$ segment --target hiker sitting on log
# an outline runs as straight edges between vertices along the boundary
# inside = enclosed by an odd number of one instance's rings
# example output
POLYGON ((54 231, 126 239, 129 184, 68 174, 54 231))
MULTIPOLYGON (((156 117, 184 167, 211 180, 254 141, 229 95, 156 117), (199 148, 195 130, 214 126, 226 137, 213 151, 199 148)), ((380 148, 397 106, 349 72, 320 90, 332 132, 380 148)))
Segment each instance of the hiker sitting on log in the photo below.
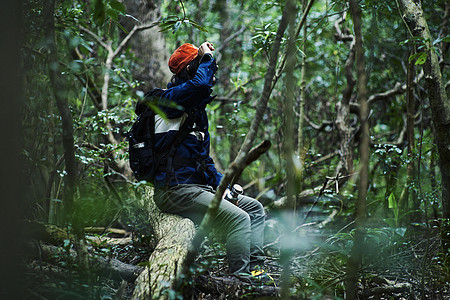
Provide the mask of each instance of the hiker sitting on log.
MULTIPOLYGON (((159 97, 169 104, 160 107, 166 115, 166 120, 156 114, 154 142, 156 152, 167 144, 179 139, 181 128, 188 127, 187 133, 181 139, 176 142, 176 146, 166 153, 154 178, 155 194, 155 202, 162 212, 177 214, 190 219, 196 224, 200 224, 213 198, 222 176, 216 169, 213 160, 210 156, 210 135, 208 129, 208 120, 205 108, 214 98, 211 94, 215 79, 215 73, 218 68, 212 52, 214 48, 210 42, 204 42, 198 47, 187 43, 180 46, 171 56, 168 63, 170 69, 174 75, 159 97)), ((225 235, 229 272, 238 277, 248 273, 247 278, 264 280, 270 277, 262 270, 265 258, 263 251, 263 239, 265 216, 264 209, 260 202, 250 197, 240 194, 224 199, 234 199, 230 201, 222 201, 214 221, 213 226, 225 235)))

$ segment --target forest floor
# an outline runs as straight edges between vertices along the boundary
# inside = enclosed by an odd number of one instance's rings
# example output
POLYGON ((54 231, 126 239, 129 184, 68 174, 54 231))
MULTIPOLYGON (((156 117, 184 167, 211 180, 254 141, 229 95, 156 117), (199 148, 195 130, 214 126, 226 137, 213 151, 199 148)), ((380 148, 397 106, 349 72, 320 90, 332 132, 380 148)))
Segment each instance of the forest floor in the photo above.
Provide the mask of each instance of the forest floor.
MULTIPOLYGON (((415 228, 369 228, 367 231, 365 252, 358 289, 358 299, 450 299, 450 268, 442 261, 439 232, 415 228)), ((343 299, 345 295, 344 285, 346 261, 351 249, 351 232, 343 232, 322 228, 318 228, 311 223, 295 233, 302 246, 288 253, 290 278, 289 291, 292 299, 343 299)), ((134 284, 101 276, 92 270, 87 274, 82 272, 70 255, 61 255, 51 262, 47 262, 41 259, 29 259, 26 266, 27 290, 28 299, 130 299, 134 288, 134 284)), ((234 284, 226 293, 204 287, 204 278, 208 278, 218 284, 229 284, 234 278, 229 274, 224 244, 210 238, 204 242, 195 264, 192 282, 187 283, 183 295, 185 299, 220 299, 261 298, 258 291, 247 285, 234 284)), ((92 254, 117 259, 127 264, 134 265, 145 264, 152 250, 151 242, 134 234, 133 236, 111 238, 104 242, 89 243, 89 249, 92 254)), ((280 288, 281 284, 280 279, 283 268, 280 262, 281 249, 279 237, 274 239, 272 233, 272 240, 266 244, 266 271, 273 277, 276 287, 280 288)), ((277 298, 276 294, 264 299, 277 298)), ((96 235, 92 239, 101 238, 96 235)))

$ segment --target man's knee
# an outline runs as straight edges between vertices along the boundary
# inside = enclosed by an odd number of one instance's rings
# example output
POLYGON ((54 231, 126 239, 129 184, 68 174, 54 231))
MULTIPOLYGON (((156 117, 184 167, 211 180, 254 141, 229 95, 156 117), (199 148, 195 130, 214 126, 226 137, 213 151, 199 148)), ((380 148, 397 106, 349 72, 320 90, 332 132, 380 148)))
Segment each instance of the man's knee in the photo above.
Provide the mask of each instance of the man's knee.
POLYGON ((243 228, 245 229, 250 228, 251 220, 249 214, 244 211, 241 210, 241 211, 235 213, 234 215, 233 222, 235 226, 233 227, 238 228, 243 228))
POLYGON ((248 212, 256 217, 257 216, 263 216, 265 215, 265 211, 263 205, 257 200, 252 198, 248 198, 251 199, 250 202, 249 208, 250 208, 248 212))

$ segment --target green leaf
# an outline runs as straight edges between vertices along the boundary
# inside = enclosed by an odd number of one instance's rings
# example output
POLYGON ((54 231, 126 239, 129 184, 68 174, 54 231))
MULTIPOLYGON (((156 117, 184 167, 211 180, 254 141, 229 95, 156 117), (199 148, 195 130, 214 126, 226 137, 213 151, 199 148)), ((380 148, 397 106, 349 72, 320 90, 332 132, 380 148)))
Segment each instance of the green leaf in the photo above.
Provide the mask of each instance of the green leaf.
POLYGON ((413 60, 417 59, 415 63, 415 65, 419 65, 423 64, 426 60, 427 56, 427 53, 425 52, 420 52, 415 54, 414 54, 409 57, 409 62, 413 61, 413 60))
POLYGON ((396 209, 397 207, 397 205, 394 193, 391 193, 388 199, 388 204, 390 209, 396 209))
POLYGON ((435 45, 443 41, 446 42, 450 42, 450 35, 447 36, 442 38, 439 38, 433 41, 433 45, 435 45))
POLYGON ((113 20, 122 31, 127 34, 130 33, 118 22, 119 21, 113 20))
POLYGON ((105 6, 102 0, 96 0, 94 10, 93 21, 98 25, 104 24, 103 23, 105 20, 105 6))
POLYGON ((167 117, 163 110, 160 109, 156 103, 152 101, 148 103, 148 105, 155 113, 159 115, 166 121, 169 119, 167 117))
POLYGON ((208 30, 201 26, 196 22, 194 20, 188 19, 186 20, 188 24, 189 23, 194 27, 204 32, 208 32, 208 30))
POLYGON ((176 22, 177 21, 175 21, 169 20, 171 21, 159 22, 158 21, 158 25, 161 29, 160 30, 160 32, 166 31, 172 28, 173 28, 173 27, 176 22))
POLYGON ((415 65, 421 65, 425 63, 427 58, 427 52, 422 52, 420 56, 418 58, 415 63, 415 65))
POLYGON ((118 12, 115 10, 111 9, 107 9, 106 11, 106 15, 110 17, 113 21, 117 21, 118 19, 118 12))
POLYGON ((117 11, 118 11, 123 14, 127 13, 126 12, 126 9, 124 5, 120 2, 116 0, 113 0, 109 3, 111 7, 112 8, 117 11))
POLYGON ((401 46, 410 42, 415 42, 412 44, 416 44, 416 42, 419 42, 424 43, 425 40, 421 37, 413 37, 409 39, 407 39, 399 43, 400 46, 401 44, 401 46))
POLYGON ((397 207, 397 201, 396 201, 394 193, 391 193, 388 199, 388 207, 393 210, 394 216, 394 218, 397 224, 398 221, 399 213, 398 205, 397 207))

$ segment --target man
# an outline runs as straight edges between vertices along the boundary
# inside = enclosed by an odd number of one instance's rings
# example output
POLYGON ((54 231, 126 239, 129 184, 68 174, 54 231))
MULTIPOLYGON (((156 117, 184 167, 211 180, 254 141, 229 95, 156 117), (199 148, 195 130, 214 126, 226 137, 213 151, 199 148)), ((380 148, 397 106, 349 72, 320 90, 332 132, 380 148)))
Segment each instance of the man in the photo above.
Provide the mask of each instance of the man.
MULTIPOLYGON (((179 130, 184 122, 190 122, 190 131, 183 140, 178 143, 172 157, 165 157, 163 165, 167 165, 165 160, 170 160, 170 169, 162 169, 156 174, 154 182, 155 188, 155 204, 164 212, 177 214, 191 219, 194 223, 199 224, 202 220, 210 203, 214 197, 215 190, 220 182, 222 175, 216 170, 213 160, 209 155, 210 147, 210 137, 208 129, 208 120, 205 108, 213 99, 211 95, 217 69, 216 63, 212 52, 214 48, 210 42, 204 42, 198 48, 190 44, 184 44, 174 51, 168 62, 170 70, 175 74, 160 98, 167 104, 159 106, 167 116, 166 120, 157 115, 155 119, 155 146, 157 151, 173 141, 179 130)), ((240 276, 244 274, 258 274, 259 279, 268 278, 261 270, 264 262, 263 243, 263 237, 265 217, 264 208, 257 200, 243 195, 239 195, 235 204, 223 199, 212 226, 222 231, 226 239, 226 245, 229 270, 233 275, 240 276)))

